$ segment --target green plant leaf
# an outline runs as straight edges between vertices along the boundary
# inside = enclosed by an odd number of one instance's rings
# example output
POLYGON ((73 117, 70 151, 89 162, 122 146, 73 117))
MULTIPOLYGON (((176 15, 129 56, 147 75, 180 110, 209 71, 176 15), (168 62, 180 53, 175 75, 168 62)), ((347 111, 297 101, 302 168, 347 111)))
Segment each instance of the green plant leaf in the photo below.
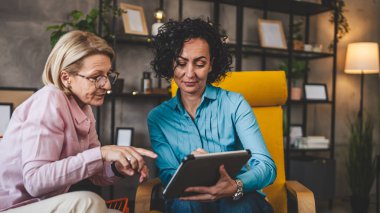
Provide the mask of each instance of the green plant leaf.
POLYGON ((78 21, 82 16, 84 16, 83 12, 76 10, 75 10, 71 12, 70 15, 73 19, 74 21, 78 21))
POLYGON ((53 30, 59 30, 63 28, 61 26, 63 25, 51 25, 46 27, 46 31, 53 30))
POLYGON ((358 196, 368 196, 374 181, 375 176, 376 172, 376 163, 373 157, 374 150, 372 132, 373 134, 373 124, 371 119, 367 117, 366 119, 361 120, 357 118, 352 119, 348 119, 348 126, 350 131, 348 155, 346 163, 346 168, 348 175, 348 180, 349 186, 353 195, 358 196))

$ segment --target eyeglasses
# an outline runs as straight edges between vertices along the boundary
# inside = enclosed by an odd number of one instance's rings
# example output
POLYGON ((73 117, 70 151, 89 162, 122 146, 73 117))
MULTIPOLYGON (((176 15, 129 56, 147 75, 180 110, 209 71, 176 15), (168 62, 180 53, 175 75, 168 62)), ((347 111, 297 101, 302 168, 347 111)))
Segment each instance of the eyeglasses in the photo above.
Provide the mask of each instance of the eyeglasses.
POLYGON ((80 74, 76 74, 76 76, 79 76, 88 80, 94 83, 96 88, 100 88, 104 87, 107 81, 107 80, 112 84, 114 84, 118 78, 119 73, 117 72, 111 72, 107 74, 107 76, 102 75, 95 77, 88 77, 80 74))

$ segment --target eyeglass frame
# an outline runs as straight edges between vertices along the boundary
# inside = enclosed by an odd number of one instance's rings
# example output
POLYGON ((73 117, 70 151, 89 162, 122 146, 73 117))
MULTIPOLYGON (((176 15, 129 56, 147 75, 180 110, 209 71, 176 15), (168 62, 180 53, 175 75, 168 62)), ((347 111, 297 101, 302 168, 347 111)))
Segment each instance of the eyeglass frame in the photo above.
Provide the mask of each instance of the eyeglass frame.
POLYGON ((115 71, 107 73, 107 76, 103 75, 100 75, 95 78, 96 77, 90 77, 82 75, 78 73, 75 74, 75 76, 78 76, 88 80, 95 84, 95 87, 99 89, 100 88, 104 87, 108 80, 112 86, 116 81, 117 80, 120 73, 119 73, 115 71), (112 83, 108 77, 112 74, 116 74, 116 76, 112 83), (104 81, 103 85, 98 85, 102 78, 104 78, 107 80, 105 81, 104 81))

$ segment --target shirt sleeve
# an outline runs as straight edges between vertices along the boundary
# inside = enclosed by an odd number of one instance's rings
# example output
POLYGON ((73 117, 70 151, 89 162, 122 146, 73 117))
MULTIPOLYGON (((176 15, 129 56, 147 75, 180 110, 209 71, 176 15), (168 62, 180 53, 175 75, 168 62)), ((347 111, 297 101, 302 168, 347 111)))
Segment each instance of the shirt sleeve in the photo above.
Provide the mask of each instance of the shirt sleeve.
POLYGON ((61 153, 66 139, 64 134, 65 122, 63 118, 70 113, 68 108, 66 107, 67 101, 62 94, 51 94, 41 95, 31 104, 30 112, 20 130, 20 134, 22 134, 22 153, 23 179, 25 188, 31 196, 37 197, 58 190, 62 190, 79 181, 101 172, 103 165, 99 147, 92 148, 72 156, 60 159, 61 153))
MULTIPOLYGON (((118 181, 123 178, 115 176, 114 172, 112 171, 111 164, 110 162, 103 162, 103 171, 96 174, 90 177, 90 181, 94 184, 103 186, 110 185, 118 181)), ((94 117, 92 112, 91 107, 88 106, 88 114, 87 112, 88 117, 90 117, 91 124, 89 134, 89 148, 98 148, 100 153, 100 149, 101 143, 100 143, 98 135, 96 131, 96 121, 94 117)))
POLYGON ((159 120, 157 116, 157 108, 149 113, 147 122, 152 146, 154 152, 158 154, 158 156, 156 160, 156 164, 159 169, 159 177, 164 186, 166 186, 174 174, 176 170, 179 166, 179 162, 176 157, 173 151, 162 130, 158 124, 159 120))
POLYGON ((252 109, 245 99, 240 95, 239 95, 237 107, 235 113, 235 125, 237 134, 244 149, 248 149, 251 151, 252 155, 248 162, 249 168, 246 172, 238 175, 237 178, 242 180, 244 186, 244 190, 247 191, 259 190, 265 187, 270 184, 275 180, 276 176, 276 168, 275 164, 270 155, 265 143, 252 109))

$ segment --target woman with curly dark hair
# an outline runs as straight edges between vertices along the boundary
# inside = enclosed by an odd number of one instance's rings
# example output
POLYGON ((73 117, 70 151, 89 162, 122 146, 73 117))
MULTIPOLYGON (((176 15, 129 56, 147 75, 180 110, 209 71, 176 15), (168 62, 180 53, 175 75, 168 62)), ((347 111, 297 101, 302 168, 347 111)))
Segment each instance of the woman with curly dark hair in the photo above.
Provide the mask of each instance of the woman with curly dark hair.
POLYGON ((182 21, 170 21, 162 26, 154 42, 155 59, 151 62, 153 68, 158 75, 169 80, 173 78, 179 89, 175 97, 152 110, 148 116, 148 124, 152 146, 158 156, 156 164, 159 168, 159 176, 163 184, 167 185, 183 158, 189 154, 201 154, 246 149, 251 150, 252 156, 236 177, 230 177, 222 165, 219 170, 220 178, 214 186, 207 187, 201 186, 187 188, 186 191, 196 193, 195 195, 172 200, 166 200, 165 212, 273 212, 270 204, 265 201, 261 189, 272 183, 276 177, 276 167, 268 151, 251 108, 244 98, 239 94, 227 91, 210 84, 221 80, 231 68, 232 58, 224 41, 225 36, 218 32, 211 24, 200 19, 186 19, 182 21))

